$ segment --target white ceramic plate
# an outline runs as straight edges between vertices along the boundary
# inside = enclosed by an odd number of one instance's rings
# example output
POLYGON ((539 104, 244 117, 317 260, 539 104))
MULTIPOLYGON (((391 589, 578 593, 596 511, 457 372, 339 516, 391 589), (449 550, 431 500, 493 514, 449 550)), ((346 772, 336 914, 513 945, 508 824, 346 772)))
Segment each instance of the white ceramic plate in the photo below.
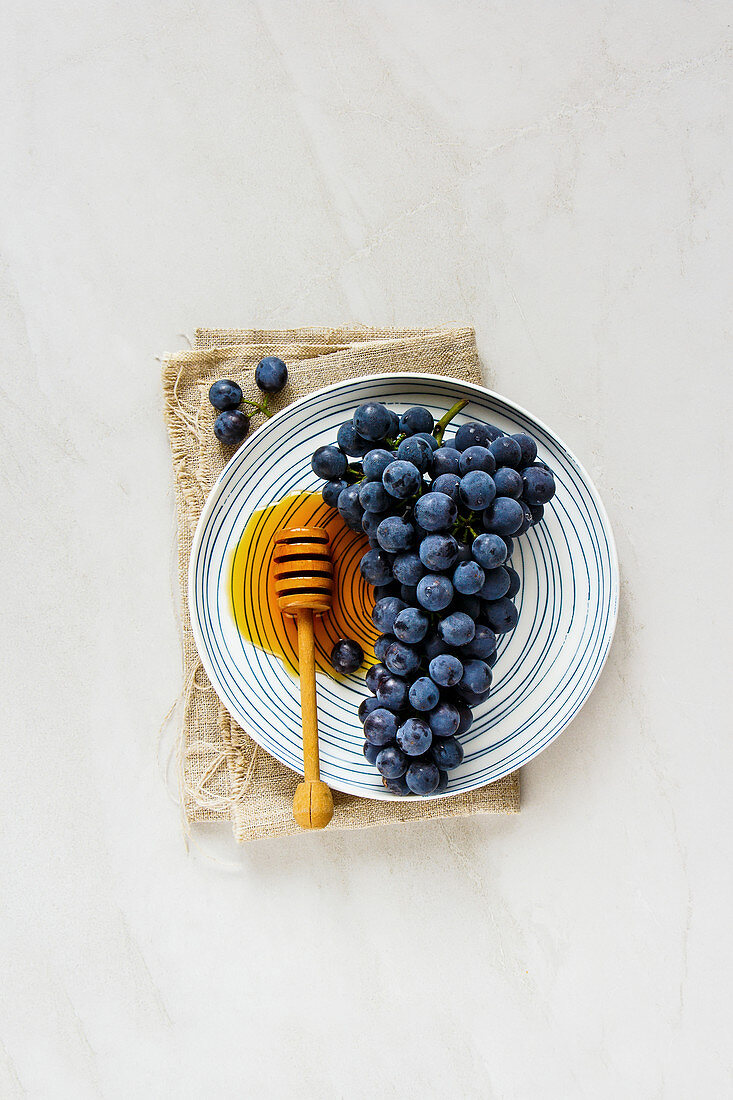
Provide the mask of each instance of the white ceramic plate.
MULTIPOLYGON (((451 775, 446 797, 491 783, 531 760, 567 726, 589 695, 603 667, 615 630, 619 585, 616 550, 608 518, 594 486, 578 461, 546 426, 512 402, 478 386, 437 376, 406 373, 370 377, 333 384, 287 407, 244 442, 223 471, 208 497, 195 533, 189 571, 189 610, 199 653, 215 691, 234 718, 272 756, 302 775, 298 684, 279 659, 244 640, 235 623, 228 590, 228 567, 250 514, 298 490, 320 490, 322 484, 310 470, 310 457, 317 447, 335 441, 337 429, 361 402, 382 401, 399 413, 414 404, 426 405, 437 419, 460 398, 470 402, 454 421, 447 434, 469 419, 493 423, 510 433, 525 431, 537 441, 539 455, 554 471, 558 490, 541 523, 516 540, 512 563, 523 583, 516 601, 520 614, 516 630, 501 638, 491 698, 475 710, 473 726, 462 738, 466 759, 451 775)), ((343 679, 317 676, 322 778, 334 789, 370 798, 392 801, 376 771, 362 756, 363 735, 356 708, 367 693, 362 674, 343 679)))

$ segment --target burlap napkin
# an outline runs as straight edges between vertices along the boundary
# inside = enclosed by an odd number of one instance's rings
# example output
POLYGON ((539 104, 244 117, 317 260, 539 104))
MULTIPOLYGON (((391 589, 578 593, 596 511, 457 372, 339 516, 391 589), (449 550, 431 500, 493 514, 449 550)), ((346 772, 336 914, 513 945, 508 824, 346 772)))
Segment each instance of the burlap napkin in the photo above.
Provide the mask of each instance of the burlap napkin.
MULTIPOLYGON (((232 378, 241 385, 245 396, 256 400, 261 397, 254 384, 254 367, 264 355, 276 354, 289 364, 289 385, 271 404, 276 410, 329 383, 351 377, 387 372, 418 371, 482 382, 473 328, 447 326, 433 329, 389 330, 355 327, 336 329, 307 328, 279 331, 247 330, 197 330, 193 349, 172 354, 163 360, 165 415, 171 445, 176 487, 184 663, 184 712, 181 745, 182 797, 188 821, 231 819, 237 841, 299 833, 292 817, 292 796, 299 778, 261 749, 231 717, 219 701, 203 669, 195 647, 187 605, 187 575, 192 538, 205 499, 232 450, 219 445, 212 431, 214 414, 208 401, 208 388, 217 378, 232 378)), ((330 829, 361 828, 385 823, 488 813, 516 813, 519 808, 519 781, 516 773, 480 790, 443 800, 378 802, 334 792, 335 812, 330 829)))

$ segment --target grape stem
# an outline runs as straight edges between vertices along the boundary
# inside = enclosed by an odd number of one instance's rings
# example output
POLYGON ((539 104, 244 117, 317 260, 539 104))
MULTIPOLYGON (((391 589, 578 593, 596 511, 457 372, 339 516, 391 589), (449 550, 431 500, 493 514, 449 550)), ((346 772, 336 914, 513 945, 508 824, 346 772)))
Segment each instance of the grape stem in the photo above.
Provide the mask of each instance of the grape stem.
POLYGON ((442 443, 443 437, 446 429, 451 420, 469 403, 468 400, 462 400, 455 403, 443 416, 434 427, 433 434, 438 444, 442 443))
POLYGON ((265 394, 263 401, 258 403, 246 398, 242 398, 242 402, 251 406, 260 412, 264 417, 270 417, 274 414, 269 405, 269 395, 265 394))

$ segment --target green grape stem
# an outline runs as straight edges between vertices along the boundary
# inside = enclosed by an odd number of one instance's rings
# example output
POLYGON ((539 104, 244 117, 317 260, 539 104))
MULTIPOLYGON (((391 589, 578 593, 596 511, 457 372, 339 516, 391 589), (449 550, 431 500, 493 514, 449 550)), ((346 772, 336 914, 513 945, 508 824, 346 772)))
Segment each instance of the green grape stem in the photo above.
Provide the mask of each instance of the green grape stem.
POLYGON ((441 418, 435 426, 433 430, 433 434, 436 440, 440 444, 442 442, 445 431, 448 425, 455 416, 469 403, 468 400, 462 400, 455 403, 441 418))
POLYGON ((269 418, 273 415, 273 411, 270 409, 269 402, 269 395, 265 394, 263 401, 258 403, 246 398, 242 398, 242 402, 252 407, 258 411, 264 416, 269 418))

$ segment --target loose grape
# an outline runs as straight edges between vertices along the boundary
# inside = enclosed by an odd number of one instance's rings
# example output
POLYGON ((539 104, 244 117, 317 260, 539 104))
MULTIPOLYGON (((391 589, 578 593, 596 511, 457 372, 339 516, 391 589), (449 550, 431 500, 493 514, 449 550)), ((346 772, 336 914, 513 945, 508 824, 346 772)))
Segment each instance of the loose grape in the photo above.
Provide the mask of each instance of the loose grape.
POLYGON ((352 639, 342 638, 334 646, 331 653, 331 663, 335 670, 344 674, 349 674, 360 668, 364 661, 364 652, 360 644, 352 639))

